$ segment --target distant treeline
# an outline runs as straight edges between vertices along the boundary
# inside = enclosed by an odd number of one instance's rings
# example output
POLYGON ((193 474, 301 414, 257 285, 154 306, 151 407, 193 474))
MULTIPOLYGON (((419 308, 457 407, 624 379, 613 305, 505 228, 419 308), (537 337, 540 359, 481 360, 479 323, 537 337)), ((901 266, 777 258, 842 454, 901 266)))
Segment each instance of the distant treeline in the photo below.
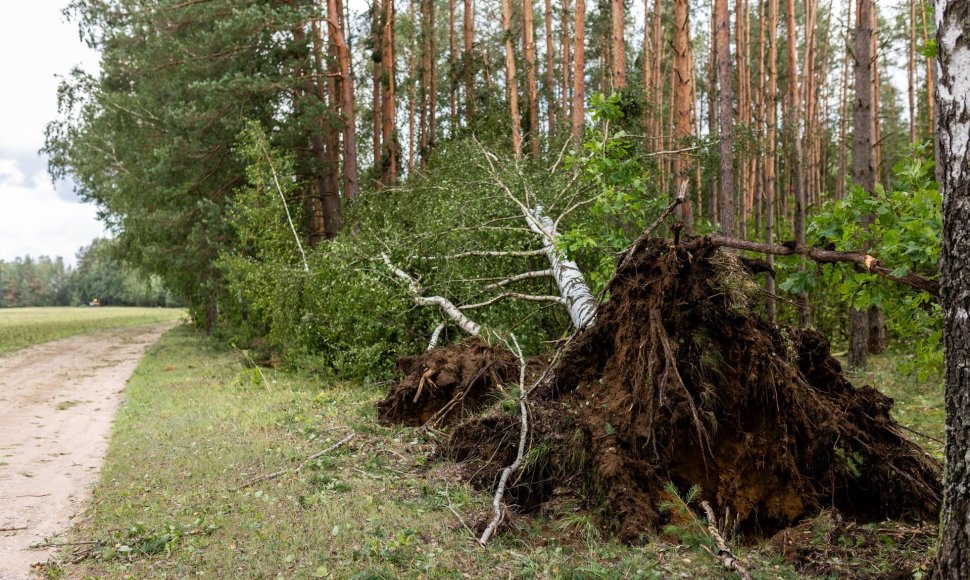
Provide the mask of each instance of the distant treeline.
POLYGON ((12 261, 0 261, 0 307, 61 306, 85 305, 96 301, 99 305, 150 306, 179 306, 178 300, 165 288, 156 276, 145 276, 111 256, 111 241, 97 238, 91 245, 82 248, 77 255, 77 267, 67 266, 61 257, 51 258, 47 256, 17 258, 12 261))

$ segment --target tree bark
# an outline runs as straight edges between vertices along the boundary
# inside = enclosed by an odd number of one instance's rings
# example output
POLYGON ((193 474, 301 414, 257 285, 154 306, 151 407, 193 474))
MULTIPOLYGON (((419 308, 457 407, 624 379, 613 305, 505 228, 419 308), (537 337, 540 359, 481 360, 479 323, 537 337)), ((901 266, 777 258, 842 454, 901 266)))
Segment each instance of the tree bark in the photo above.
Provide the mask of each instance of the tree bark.
MULTIPOLYGON (((796 243, 805 244, 805 231, 806 211, 804 179, 804 162, 802 134, 800 121, 801 107, 798 78, 797 53, 797 33, 795 23, 795 0, 786 0, 786 26, 788 41, 787 59, 788 63, 788 94, 786 130, 794 151, 793 170, 790 184, 793 192, 794 206, 793 226, 796 243)), ((797 299, 799 307, 799 325, 803 328, 810 326, 811 319, 807 292, 800 292, 797 299)), ((805 266, 799 265, 800 271, 805 266)))
MULTIPOLYGON (((873 96, 872 13, 874 0, 858 0, 857 6, 854 57, 855 90, 854 111, 852 177, 854 182, 870 193, 875 189, 874 143, 873 96)), ((850 332, 849 365, 854 368, 865 368, 867 364, 870 328, 867 312, 853 309, 850 315, 850 332)), ((870 218, 864 215, 863 222, 866 227, 870 218)))
POLYGON ((464 0, 463 27, 463 49, 465 92, 465 109, 466 123, 470 121, 474 114, 475 96, 473 81, 474 77, 473 72, 473 39, 474 31, 473 18, 474 14, 473 9, 472 0, 464 0))
MULTIPOLYGON (((687 0, 674 0, 673 78, 674 82, 674 123, 673 142, 677 147, 682 148, 689 144, 692 133, 692 112, 691 69, 689 39, 689 9, 687 0)), ((674 156, 674 197, 678 196, 682 192, 690 192, 690 157, 682 151, 674 156)), ((692 203, 688 201, 678 206, 678 217, 684 224, 689 232, 693 226, 692 203)), ((687 199, 692 199, 688 194, 687 199)))
POLYGON ((397 182, 398 155, 396 138, 395 59, 394 23, 395 19, 394 0, 384 0, 382 40, 382 110, 382 143, 383 151, 382 158, 385 169, 383 184, 394 186, 397 182))
MULTIPOLYGON (((765 241, 769 244, 774 244, 775 202, 777 192, 776 153, 777 111, 777 84, 778 0, 768 0, 768 24, 770 41, 768 59, 768 86, 766 96, 766 141, 765 178, 765 241)), ((769 277, 765 284, 769 295, 767 307, 769 321, 776 322, 777 304, 775 298, 775 282, 773 277, 769 277)), ((769 255, 767 261, 772 267, 775 259, 769 255)))
POLYGON ((373 141, 372 148, 374 175, 378 189, 382 185, 383 179, 382 139, 383 129, 382 114, 383 108, 381 92, 382 57, 383 51, 381 16, 381 0, 372 0, 371 18, 372 52, 372 134, 373 141))
POLYGON ((850 37, 850 32, 852 25, 852 2, 846 2, 845 49, 839 107, 839 128, 837 173, 836 177, 835 192, 836 199, 843 199, 846 191, 847 163, 847 108, 849 77, 849 67, 852 56, 850 37))
POLYGON ((938 156, 937 175, 943 198, 943 253, 942 258, 945 365, 946 443, 945 452, 944 501, 940 543, 932 578, 964 578, 970 568, 970 447, 970 268, 970 178, 970 28, 970 4, 961 0, 936 0, 938 61, 936 98, 938 114, 937 135, 938 156))
MULTIPOLYGON (((717 68, 719 120, 720 166, 719 206, 721 231, 728 236, 735 236, 734 217, 734 157, 733 126, 734 122, 733 107, 734 96, 730 48, 730 16, 727 0, 715 0, 716 37, 717 53, 717 68)), ((744 59, 744 55, 738 54, 738 60, 744 59)))
POLYGON ((340 22, 340 14, 337 4, 337 0, 328 0, 328 23, 330 30, 332 42, 336 45, 339 75, 341 80, 340 86, 341 112, 344 118, 344 128, 343 132, 344 144, 344 196, 351 201, 359 196, 359 185, 354 84, 351 75, 351 57, 340 22))
POLYGON ((624 32, 624 0, 611 0, 611 37, 612 41, 611 56, 611 77, 612 89, 615 91, 621 91, 626 85, 625 47, 624 32))
POLYGON ((449 100, 449 132, 454 137, 457 124, 457 106, 456 45, 455 12, 455 0, 449 0, 449 51, 448 58, 449 100))
POLYGON ((544 8, 545 30, 546 81, 545 88, 547 107, 547 118, 548 134, 552 136, 555 129, 555 112, 557 108, 555 96, 554 65, 555 60, 552 23, 552 4, 551 0, 545 0, 544 8))
POLYGON ((575 12, 573 66, 572 78, 573 82, 572 107, 572 138, 574 147, 580 148, 582 142, 585 116, 585 98, 584 93, 585 71, 585 0, 575 0, 575 12))
POLYGON ((525 49, 526 77, 526 87, 528 102, 528 122, 530 154, 533 159, 538 158, 540 139, 539 132, 538 109, 537 75, 536 66, 536 51, 535 44, 533 0, 523 0, 523 33, 525 49))
POLYGON ((522 153, 521 122, 518 103, 518 89, 511 26, 512 20, 510 0, 501 0, 503 34, 505 39, 506 91, 510 115, 512 142, 515 159, 521 159, 522 153))

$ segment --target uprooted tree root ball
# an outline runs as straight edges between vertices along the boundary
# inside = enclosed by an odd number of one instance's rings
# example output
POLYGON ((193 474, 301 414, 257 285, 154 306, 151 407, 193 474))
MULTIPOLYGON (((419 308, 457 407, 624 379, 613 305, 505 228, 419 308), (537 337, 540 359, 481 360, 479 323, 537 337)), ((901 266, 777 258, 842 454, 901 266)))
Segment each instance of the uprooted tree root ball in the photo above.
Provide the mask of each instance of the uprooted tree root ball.
MULTIPOLYGON (((506 496, 507 503, 526 509, 540 504, 562 487, 581 496, 589 508, 603 508, 604 520, 623 539, 632 541, 666 523, 658 506, 665 501, 668 481, 683 490, 698 484, 718 515, 730 510, 744 532, 772 534, 828 507, 859 521, 887 518, 935 518, 940 508, 940 464, 904 437, 890 414, 892 400, 870 387, 855 388, 847 381, 821 334, 772 325, 751 312, 759 291, 740 258, 708 248, 691 252, 660 239, 643 242, 624 259, 609 288, 610 300, 599 308, 594 323, 573 337, 530 395, 530 445, 525 464, 506 496)), ((475 342, 428 352, 379 407, 382 421, 421 425, 458 400, 472 398, 481 412, 463 415, 441 448, 446 457, 468 463, 480 484, 493 485, 495 474, 515 457, 519 424, 515 405, 484 405, 488 389, 517 380, 515 356, 505 350, 475 342)))

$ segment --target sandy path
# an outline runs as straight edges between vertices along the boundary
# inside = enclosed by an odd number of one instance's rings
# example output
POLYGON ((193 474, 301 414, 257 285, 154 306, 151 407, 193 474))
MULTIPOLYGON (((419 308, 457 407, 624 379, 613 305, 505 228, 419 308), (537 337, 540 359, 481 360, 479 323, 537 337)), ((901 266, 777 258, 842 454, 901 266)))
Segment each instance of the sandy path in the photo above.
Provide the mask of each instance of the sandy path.
POLYGON ((28 546, 67 530, 74 515, 79 513, 95 482, 106 451, 112 423, 122 397, 126 382, 144 353, 173 323, 117 329, 55 341, 0 356, 0 580, 22 579, 28 576, 31 564, 48 560, 51 550, 29 550, 28 546))

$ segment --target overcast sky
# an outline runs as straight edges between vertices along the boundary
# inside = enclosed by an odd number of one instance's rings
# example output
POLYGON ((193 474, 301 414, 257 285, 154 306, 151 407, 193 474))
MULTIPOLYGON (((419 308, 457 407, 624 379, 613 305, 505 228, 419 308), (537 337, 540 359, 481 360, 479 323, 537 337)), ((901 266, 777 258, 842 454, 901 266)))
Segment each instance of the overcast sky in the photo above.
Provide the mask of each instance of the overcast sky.
POLYGON ((73 264, 76 251, 96 237, 104 235, 103 227, 96 219, 96 207, 79 202, 68 183, 53 185, 47 174, 46 161, 37 151, 43 146, 45 125, 56 116, 56 92, 59 75, 65 75, 77 64, 90 71, 97 67, 97 56, 79 41, 76 25, 66 23, 60 12, 69 0, 0 0, 0 73, 4 85, 0 93, 0 260, 10 260, 18 256, 61 256, 73 264))

